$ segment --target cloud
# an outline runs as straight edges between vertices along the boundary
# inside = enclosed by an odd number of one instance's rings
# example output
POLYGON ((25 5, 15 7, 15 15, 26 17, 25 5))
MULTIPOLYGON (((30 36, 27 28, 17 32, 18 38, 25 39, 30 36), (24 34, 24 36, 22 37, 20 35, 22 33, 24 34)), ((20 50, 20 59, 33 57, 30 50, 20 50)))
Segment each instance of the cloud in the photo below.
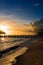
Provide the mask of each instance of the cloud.
POLYGON ((24 24, 24 26, 29 26, 29 24, 24 24))
POLYGON ((34 5, 32 6, 36 7, 40 5, 39 3, 32 4, 34 5))

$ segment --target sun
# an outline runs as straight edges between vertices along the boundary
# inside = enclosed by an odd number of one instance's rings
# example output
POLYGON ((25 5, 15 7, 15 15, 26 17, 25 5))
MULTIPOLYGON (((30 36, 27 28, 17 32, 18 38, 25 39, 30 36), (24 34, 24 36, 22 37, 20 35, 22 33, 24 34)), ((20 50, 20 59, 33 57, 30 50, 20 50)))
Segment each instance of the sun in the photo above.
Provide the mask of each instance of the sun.
POLYGON ((8 27, 3 25, 1 25, 0 28, 0 30, 4 31, 7 35, 9 31, 8 32, 8 27))

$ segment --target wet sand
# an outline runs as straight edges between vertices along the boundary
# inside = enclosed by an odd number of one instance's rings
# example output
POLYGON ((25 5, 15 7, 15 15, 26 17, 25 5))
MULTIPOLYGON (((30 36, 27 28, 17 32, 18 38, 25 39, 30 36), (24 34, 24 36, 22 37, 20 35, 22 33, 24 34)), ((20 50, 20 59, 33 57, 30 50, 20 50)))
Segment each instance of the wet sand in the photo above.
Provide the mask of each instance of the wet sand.
POLYGON ((43 65, 43 38, 39 39, 36 43, 35 42, 33 46, 29 46, 27 51, 25 51, 27 52, 22 55, 16 58, 17 60, 16 64, 12 64, 15 65, 43 65))

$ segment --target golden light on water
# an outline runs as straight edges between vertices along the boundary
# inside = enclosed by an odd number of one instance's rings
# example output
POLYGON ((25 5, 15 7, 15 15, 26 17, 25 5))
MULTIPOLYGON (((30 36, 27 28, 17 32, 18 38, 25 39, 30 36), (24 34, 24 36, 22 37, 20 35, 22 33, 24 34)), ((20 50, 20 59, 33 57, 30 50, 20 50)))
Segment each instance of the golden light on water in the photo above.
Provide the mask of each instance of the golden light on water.
POLYGON ((5 38, 1 38, 2 42, 4 39, 5 38))

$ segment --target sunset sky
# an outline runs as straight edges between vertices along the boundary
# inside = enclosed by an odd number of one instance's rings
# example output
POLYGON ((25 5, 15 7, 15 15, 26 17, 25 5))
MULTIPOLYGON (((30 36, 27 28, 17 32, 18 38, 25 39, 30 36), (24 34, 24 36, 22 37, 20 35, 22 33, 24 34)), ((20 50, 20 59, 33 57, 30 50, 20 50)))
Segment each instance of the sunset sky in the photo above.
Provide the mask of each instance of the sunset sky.
POLYGON ((0 0, 0 29, 4 31, 8 34, 15 35, 28 35, 29 33, 28 29, 29 31, 29 27, 27 26, 25 26, 25 24, 29 24, 29 23, 37 20, 43 18, 43 0, 0 0))

